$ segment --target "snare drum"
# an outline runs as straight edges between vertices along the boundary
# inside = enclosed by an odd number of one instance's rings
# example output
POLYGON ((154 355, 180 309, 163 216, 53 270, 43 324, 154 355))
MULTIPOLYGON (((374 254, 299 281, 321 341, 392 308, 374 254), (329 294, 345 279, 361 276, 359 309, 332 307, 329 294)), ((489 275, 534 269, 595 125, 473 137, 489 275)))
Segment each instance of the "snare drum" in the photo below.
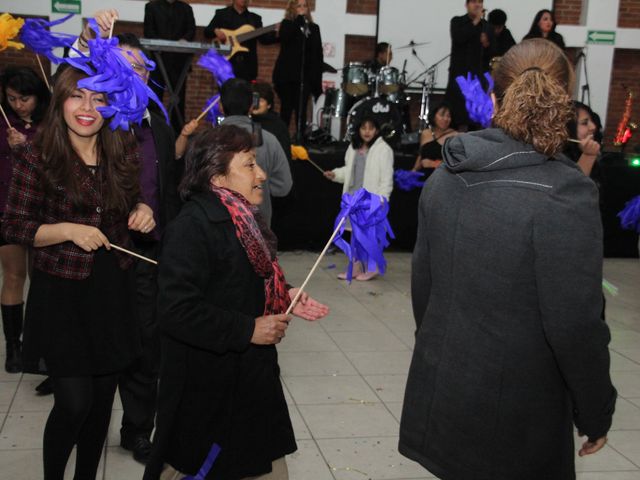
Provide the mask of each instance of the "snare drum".
POLYGON ((349 110, 350 98, 343 89, 329 88, 325 90, 324 113, 334 118, 346 118, 349 110))
POLYGON ((368 70, 364 64, 360 62, 350 62, 347 66, 343 68, 343 87, 347 94, 354 96, 366 95, 369 90, 369 74, 368 70))
POLYGON ((380 94, 389 94, 398 92, 400 85, 400 72, 394 67, 386 66, 381 68, 378 74, 378 90, 380 94))

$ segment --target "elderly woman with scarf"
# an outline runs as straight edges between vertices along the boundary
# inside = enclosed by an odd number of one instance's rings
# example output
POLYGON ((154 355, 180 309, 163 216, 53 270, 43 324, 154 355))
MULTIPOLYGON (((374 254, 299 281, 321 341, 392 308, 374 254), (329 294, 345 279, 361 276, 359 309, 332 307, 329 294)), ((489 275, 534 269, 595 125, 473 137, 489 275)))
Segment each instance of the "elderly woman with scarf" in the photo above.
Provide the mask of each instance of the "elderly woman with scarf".
MULTIPOLYGON (((279 377, 280 373, 275 345, 282 341, 291 318, 284 314, 297 290, 287 286, 276 256, 276 238, 256 212, 263 196, 262 185, 267 178, 256 162, 252 135, 236 126, 222 126, 204 132, 193 139, 187 152, 185 174, 179 190, 186 203, 178 217, 167 227, 159 262, 159 324, 161 329, 163 362, 161 367, 157 427, 153 451, 144 479, 180 479, 197 473, 215 443, 222 449, 209 473, 201 478, 229 480, 258 477, 288 479, 284 456, 297 450, 293 430, 279 377)), ((308 320, 316 320, 328 314, 327 307, 304 295, 292 313, 308 320)))

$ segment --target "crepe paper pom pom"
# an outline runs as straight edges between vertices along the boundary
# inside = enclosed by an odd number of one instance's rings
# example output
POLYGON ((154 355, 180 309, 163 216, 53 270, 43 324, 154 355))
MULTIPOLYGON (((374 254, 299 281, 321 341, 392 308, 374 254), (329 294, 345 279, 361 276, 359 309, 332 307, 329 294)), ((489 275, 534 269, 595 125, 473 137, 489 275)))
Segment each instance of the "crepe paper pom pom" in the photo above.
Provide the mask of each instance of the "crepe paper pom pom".
POLYGON ((465 99, 465 105, 470 119, 482 125, 482 127, 487 128, 491 125, 493 114, 493 102, 490 95, 494 87, 494 81, 489 73, 484 74, 488 86, 486 92, 477 76, 468 73, 466 78, 463 76, 458 76, 456 80, 465 99))
POLYGON ((623 210, 619 212, 617 216, 620 218, 620 222, 623 229, 630 230, 634 230, 640 234, 640 194, 626 203, 623 210))
POLYGON ((4 13, 0 15, 0 51, 6 50, 8 47, 14 48, 19 50, 24 48, 24 44, 14 40, 18 35, 25 22, 23 18, 14 18, 10 13, 4 13))
POLYGON ((37 54, 47 57, 52 63, 57 64, 63 61, 63 58, 58 57, 53 54, 53 49, 58 48, 71 47, 74 43, 77 37, 75 35, 53 32, 49 28, 61 24, 75 15, 71 14, 58 20, 50 22, 39 18, 30 18, 26 19, 24 25, 20 31, 19 37, 25 46, 37 54))
POLYGON ((394 178, 395 182, 399 189, 406 191, 410 191, 416 188, 423 188, 425 181, 423 178, 425 173, 399 169, 394 172, 394 178))

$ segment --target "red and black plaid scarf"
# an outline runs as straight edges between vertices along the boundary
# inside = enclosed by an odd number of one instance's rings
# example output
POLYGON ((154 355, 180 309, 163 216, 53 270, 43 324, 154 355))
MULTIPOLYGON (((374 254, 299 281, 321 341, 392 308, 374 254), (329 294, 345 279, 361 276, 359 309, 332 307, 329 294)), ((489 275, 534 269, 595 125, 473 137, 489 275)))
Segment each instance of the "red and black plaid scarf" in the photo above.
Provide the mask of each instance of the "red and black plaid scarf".
POLYGON ((265 279, 265 304, 264 315, 284 313, 290 304, 290 300, 283 272, 277 261, 277 240, 275 236, 263 220, 256 207, 252 205, 240 194, 231 190, 221 187, 211 186, 212 191, 227 209, 230 214, 235 228, 236 236, 244 248, 254 270, 260 277, 265 279))

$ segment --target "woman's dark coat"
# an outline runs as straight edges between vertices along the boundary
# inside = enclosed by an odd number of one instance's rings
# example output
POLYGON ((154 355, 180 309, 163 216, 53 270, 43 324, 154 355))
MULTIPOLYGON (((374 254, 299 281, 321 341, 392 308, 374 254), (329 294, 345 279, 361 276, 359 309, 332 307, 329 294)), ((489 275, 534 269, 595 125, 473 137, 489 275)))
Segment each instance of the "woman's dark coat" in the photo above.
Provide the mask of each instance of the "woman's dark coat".
POLYGON ((305 25, 303 16, 299 16, 294 20, 283 19, 279 31, 281 47, 273 72, 273 83, 277 85, 290 82, 299 83, 301 71, 303 46, 305 44, 305 62, 304 77, 305 85, 316 99, 322 92, 323 49, 319 26, 314 23, 305 24, 310 31, 305 43, 303 32, 305 25))
POLYGON ((451 138, 444 146, 445 164, 431 175, 420 197, 418 237, 412 262, 412 299, 417 326, 416 343, 404 399, 399 448, 402 454, 415 460, 443 480, 562 480, 575 478, 573 425, 593 440, 605 435, 610 427, 616 394, 609 377, 609 329, 601 319, 602 237, 596 186, 568 158, 551 159, 508 137, 502 130, 492 129, 451 138))
POLYGON ((212 192, 193 196, 165 231, 159 263, 158 319, 162 335, 162 362, 160 376, 157 426, 152 457, 145 472, 144 480, 157 479, 165 462, 182 472, 193 475, 198 472, 214 442, 220 445, 221 451, 207 479, 232 480, 271 472, 271 461, 296 451, 294 436, 280 380, 275 346, 258 346, 250 343, 256 318, 264 313, 264 280, 255 273, 242 246, 238 240, 229 213, 212 192))

